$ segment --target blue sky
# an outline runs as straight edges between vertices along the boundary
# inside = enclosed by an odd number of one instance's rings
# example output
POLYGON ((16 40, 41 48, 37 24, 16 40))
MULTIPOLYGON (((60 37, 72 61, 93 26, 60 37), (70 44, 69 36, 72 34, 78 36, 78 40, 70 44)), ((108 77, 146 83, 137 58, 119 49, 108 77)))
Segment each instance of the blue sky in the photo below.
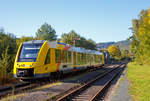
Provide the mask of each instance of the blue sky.
POLYGON ((82 36, 86 37, 87 39, 90 38, 97 42, 102 42, 115 41, 124 40, 128 38, 128 37, 132 35, 130 30, 128 28, 132 26, 130 21, 134 18, 138 18, 137 17, 139 13, 142 9, 148 9, 149 6, 150 8, 150 1, 148 0, 1 0, 0 5, 0 27, 4 28, 6 32, 10 32, 15 34, 17 37, 21 37, 22 35, 27 36, 35 36, 35 34, 37 30, 42 24, 46 22, 51 25, 56 31, 58 36, 60 37, 62 33, 64 33, 68 32, 73 29, 74 30, 82 36))

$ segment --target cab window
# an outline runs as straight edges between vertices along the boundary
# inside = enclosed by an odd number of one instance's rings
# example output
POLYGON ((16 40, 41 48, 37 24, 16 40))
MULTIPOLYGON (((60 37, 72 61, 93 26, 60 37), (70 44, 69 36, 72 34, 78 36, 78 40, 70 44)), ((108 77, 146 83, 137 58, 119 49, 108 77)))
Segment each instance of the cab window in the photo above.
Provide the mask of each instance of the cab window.
POLYGON ((50 64, 50 48, 47 53, 46 59, 45 60, 45 64, 50 64))

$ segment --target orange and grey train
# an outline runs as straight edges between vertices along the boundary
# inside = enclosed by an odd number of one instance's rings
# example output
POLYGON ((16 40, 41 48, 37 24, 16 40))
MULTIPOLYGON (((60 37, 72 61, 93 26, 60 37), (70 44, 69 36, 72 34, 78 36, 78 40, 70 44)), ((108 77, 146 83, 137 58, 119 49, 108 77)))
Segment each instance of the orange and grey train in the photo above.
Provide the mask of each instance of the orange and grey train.
POLYGON ((104 63, 104 56, 101 52, 93 50, 89 50, 82 48, 76 47, 63 43, 55 41, 36 40, 30 41, 22 43, 19 48, 17 53, 14 65, 13 73, 16 78, 28 79, 41 78, 46 77, 50 77, 52 73, 54 75, 60 73, 68 73, 83 70, 89 68, 87 67, 92 67, 105 64, 104 63))

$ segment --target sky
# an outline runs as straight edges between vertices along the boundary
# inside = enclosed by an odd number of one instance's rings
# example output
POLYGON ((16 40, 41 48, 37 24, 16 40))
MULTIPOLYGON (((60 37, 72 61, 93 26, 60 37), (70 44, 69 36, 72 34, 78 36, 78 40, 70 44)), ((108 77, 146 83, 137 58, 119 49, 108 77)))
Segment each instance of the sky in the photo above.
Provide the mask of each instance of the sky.
POLYGON ((102 42, 117 41, 124 40, 131 36, 132 34, 130 30, 129 29, 132 25, 132 19, 137 18, 139 14, 142 9, 148 9, 150 6, 150 0, 1 0, 0 3, 0 28, 4 28, 5 32, 9 32, 14 34, 16 37, 27 36, 32 36, 34 37, 37 30, 41 25, 45 23, 45 22, 49 24, 56 30, 56 33, 60 39, 62 33, 67 33, 71 31, 72 30, 74 30, 79 34, 84 37, 88 39, 90 38, 96 42, 102 42))

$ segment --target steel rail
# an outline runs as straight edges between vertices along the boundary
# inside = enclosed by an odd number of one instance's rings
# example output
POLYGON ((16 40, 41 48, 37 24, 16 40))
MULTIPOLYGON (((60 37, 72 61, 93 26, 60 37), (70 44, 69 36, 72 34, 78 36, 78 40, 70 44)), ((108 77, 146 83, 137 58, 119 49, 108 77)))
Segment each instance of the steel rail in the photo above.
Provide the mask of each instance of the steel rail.
POLYGON ((0 99, 1 99, 6 96, 10 94, 17 94, 15 93, 23 91, 29 89, 30 89, 36 86, 35 84, 31 83, 22 83, 18 84, 6 87, 0 89, 1 93, 0 91, 0 99))
MULTIPOLYGON (((102 75, 99 76, 87 83, 82 85, 82 86, 79 87, 66 94, 56 100, 59 101, 64 101, 71 100, 69 99, 74 97, 72 96, 79 94, 79 92, 81 92, 85 90, 99 79, 103 78, 104 77, 110 73, 111 72, 123 65, 124 64, 120 64, 120 65, 114 68, 113 69, 106 72, 102 75)), ((95 98, 94 95, 93 98, 95 98)), ((96 96, 96 95, 95 94, 95 96, 96 96)))
MULTIPOLYGON (((55 80, 51 82, 47 82, 44 84, 40 84, 39 82, 37 83, 33 82, 35 83, 31 82, 27 82, 15 84, 10 86, 0 87, 0 99, 1 99, 7 95, 12 94, 12 93, 17 94, 19 92, 25 91, 26 90, 35 88, 39 86, 51 83, 55 83, 56 81, 55 80)), ((97 66, 100 67, 104 67, 102 66, 97 66)), ((101 68, 96 68, 99 69, 101 68)), ((94 71, 93 69, 92 71, 94 71)), ((65 78, 67 78, 66 76, 65 78)))
POLYGON ((25 86, 29 84, 30 83, 19 83, 17 84, 9 86, 1 87, 0 88, 0 92, 2 92, 8 90, 12 90, 13 88, 11 87, 16 87, 14 88, 18 87, 25 86))
POLYGON ((95 100, 98 95, 99 97, 100 92, 101 94, 105 88, 109 85, 111 81, 113 81, 116 76, 117 78, 117 76, 125 65, 122 65, 120 69, 121 70, 118 70, 116 74, 106 83, 102 88, 101 86, 101 90, 100 88, 96 93, 89 101, 94 101, 95 100))

